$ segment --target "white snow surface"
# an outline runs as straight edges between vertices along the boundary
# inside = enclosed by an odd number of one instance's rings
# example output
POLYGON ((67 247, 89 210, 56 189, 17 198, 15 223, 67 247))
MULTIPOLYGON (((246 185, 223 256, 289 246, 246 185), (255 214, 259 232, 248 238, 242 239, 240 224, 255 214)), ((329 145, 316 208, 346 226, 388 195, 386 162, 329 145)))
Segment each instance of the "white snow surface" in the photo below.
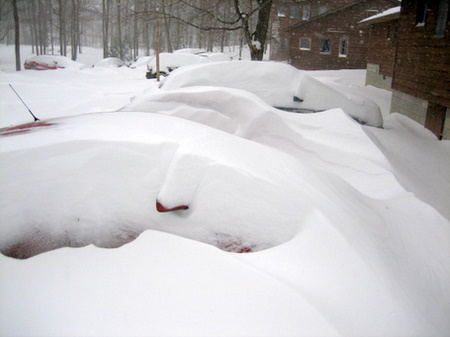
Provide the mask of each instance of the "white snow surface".
POLYGON ((382 118, 380 108, 371 99, 354 96, 350 93, 344 94, 310 76, 305 72, 283 63, 269 62, 243 61, 239 62, 221 62, 206 64, 199 64, 177 69, 165 79, 162 86, 163 90, 172 90, 185 87, 199 86, 229 87, 250 91, 267 103, 275 107, 320 110, 325 110, 339 107, 353 117, 364 123, 374 126, 382 126, 382 118), (294 101, 294 96, 302 101, 294 101))
POLYGON ((119 58, 115 57, 110 57, 101 60, 94 65, 94 67, 104 67, 108 68, 111 67, 115 68, 124 66, 125 64, 125 62, 119 58))
POLYGON ((293 114, 275 109, 260 97, 241 88, 189 87, 161 91, 153 80, 145 80, 145 69, 107 68, 72 70, 10 72, 13 62, 2 53, 0 79, 1 127, 8 127, 33 120, 7 85, 12 84, 42 122, 35 127, 8 130, 16 133, 0 135, 0 250, 50 251, 22 260, 0 254, 0 336, 450 336, 450 141, 439 141, 427 130, 405 116, 385 113, 391 93, 363 85, 363 70, 307 73, 342 93, 375 100, 384 114, 384 129, 359 125, 339 107, 316 114, 293 114), (190 209, 158 214, 156 199, 169 208, 186 203, 190 209), (248 247, 254 252, 243 254, 232 253, 248 247), (61 246, 85 246, 80 248, 57 248, 61 246))

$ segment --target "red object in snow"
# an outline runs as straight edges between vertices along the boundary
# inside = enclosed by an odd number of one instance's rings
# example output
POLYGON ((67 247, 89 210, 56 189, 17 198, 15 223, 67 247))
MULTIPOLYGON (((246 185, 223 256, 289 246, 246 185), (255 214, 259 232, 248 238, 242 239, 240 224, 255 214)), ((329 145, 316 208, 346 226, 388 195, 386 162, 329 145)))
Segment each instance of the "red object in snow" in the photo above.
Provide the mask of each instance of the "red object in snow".
POLYGON ((168 212, 180 210, 185 210, 189 209, 189 206, 185 205, 182 205, 171 208, 167 208, 161 204, 157 199, 156 201, 156 208, 158 212, 168 212))
POLYGON ((6 136, 10 135, 26 133, 34 129, 35 128, 41 128, 48 127, 54 125, 54 123, 50 123, 43 121, 36 121, 38 122, 33 122, 25 124, 0 129, 0 136, 6 136))
POLYGON ((25 69, 36 70, 54 70, 60 68, 64 68, 59 66, 58 66, 56 62, 52 64, 50 63, 41 62, 31 61, 27 61, 24 63, 24 67, 25 69))

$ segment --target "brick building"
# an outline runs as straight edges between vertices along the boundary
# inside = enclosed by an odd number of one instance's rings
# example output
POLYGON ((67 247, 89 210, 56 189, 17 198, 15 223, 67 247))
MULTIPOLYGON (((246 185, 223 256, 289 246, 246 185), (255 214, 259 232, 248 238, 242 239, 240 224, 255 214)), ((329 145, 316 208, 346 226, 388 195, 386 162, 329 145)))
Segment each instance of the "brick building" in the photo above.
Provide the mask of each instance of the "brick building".
POLYGON ((305 0, 301 1, 277 1, 275 6, 273 6, 271 17, 271 47, 270 60, 285 61, 289 60, 289 47, 291 39, 291 34, 286 29, 301 22, 306 22, 322 14, 354 1, 355 0, 337 0, 333 1, 327 0, 318 0, 314 1, 310 0, 305 0))
POLYGON ((439 138, 450 139, 450 46, 449 23, 449 0, 403 0, 400 14, 398 44, 396 54, 393 84, 393 93, 391 111, 403 113, 423 124, 439 138))
POLYGON ((272 27, 271 60, 287 61, 297 68, 314 70, 323 69, 343 69, 366 68, 367 47, 366 43, 367 35, 362 28, 357 27, 357 23, 363 19, 398 5, 399 0, 342 0, 340 1, 315 1, 281 2, 274 6, 274 11, 272 15, 272 27))
POLYGON ((450 139, 450 44, 449 21, 450 0, 403 0, 398 15, 390 15, 379 18, 373 18, 360 24, 364 25, 368 23, 370 27, 369 52, 367 68, 367 83, 376 85, 380 83, 380 76, 388 77, 392 76, 392 94, 391 112, 398 112, 406 115, 427 127, 440 139, 450 139))
POLYGON ((371 85, 388 90, 392 90, 392 81, 394 72, 395 58, 398 41, 398 33, 400 10, 400 6, 389 9, 389 10, 369 18, 362 20, 358 27, 369 30, 367 61, 366 85, 371 85))

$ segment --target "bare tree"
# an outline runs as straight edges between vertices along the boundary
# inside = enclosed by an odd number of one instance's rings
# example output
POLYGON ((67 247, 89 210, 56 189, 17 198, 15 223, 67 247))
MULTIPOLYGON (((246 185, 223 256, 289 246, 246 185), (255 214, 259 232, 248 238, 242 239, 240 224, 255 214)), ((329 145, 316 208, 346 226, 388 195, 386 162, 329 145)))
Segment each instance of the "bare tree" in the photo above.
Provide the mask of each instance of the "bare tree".
POLYGON ((72 0, 72 4, 71 27, 71 59, 75 61, 77 59, 80 40, 80 0, 72 0))
POLYGON ((67 48, 66 27, 66 0, 59 0, 59 32, 60 50, 60 54, 66 56, 67 54, 67 48))
POLYGON ((17 4, 17 0, 12 0, 13 10, 14 21, 15 31, 15 53, 16 71, 20 71, 21 70, 20 49, 20 29, 19 16, 17 4))
MULTIPOLYGON (((222 31, 241 31, 245 42, 250 50, 252 60, 262 60, 267 38, 268 31, 273 0, 231 0, 233 2, 220 0, 206 2, 202 1, 198 2, 194 0, 179 0, 176 4, 177 6, 182 5, 192 13, 190 17, 174 15, 174 11, 167 6, 164 12, 165 17, 173 18, 198 29, 203 32, 222 31)), ((204 36, 199 37, 199 46, 203 45, 204 36)), ((210 35, 211 40, 215 35, 210 35)))
POLYGON ((103 57, 105 58, 109 57, 109 29, 110 11, 111 1, 109 0, 102 0, 102 28, 103 34, 102 38, 103 44, 103 57))

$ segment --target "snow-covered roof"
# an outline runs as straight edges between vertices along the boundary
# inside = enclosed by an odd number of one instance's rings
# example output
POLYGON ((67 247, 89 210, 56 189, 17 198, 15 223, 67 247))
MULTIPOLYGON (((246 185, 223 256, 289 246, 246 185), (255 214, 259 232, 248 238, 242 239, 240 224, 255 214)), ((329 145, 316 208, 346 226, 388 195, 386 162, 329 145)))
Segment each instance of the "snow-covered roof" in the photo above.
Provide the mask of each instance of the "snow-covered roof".
POLYGON ((392 20, 398 18, 400 14, 401 6, 397 6, 389 9, 381 13, 372 16, 367 18, 360 21, 359 24, 367 24, 365 23, 371 24, 383 22, 392 20))

